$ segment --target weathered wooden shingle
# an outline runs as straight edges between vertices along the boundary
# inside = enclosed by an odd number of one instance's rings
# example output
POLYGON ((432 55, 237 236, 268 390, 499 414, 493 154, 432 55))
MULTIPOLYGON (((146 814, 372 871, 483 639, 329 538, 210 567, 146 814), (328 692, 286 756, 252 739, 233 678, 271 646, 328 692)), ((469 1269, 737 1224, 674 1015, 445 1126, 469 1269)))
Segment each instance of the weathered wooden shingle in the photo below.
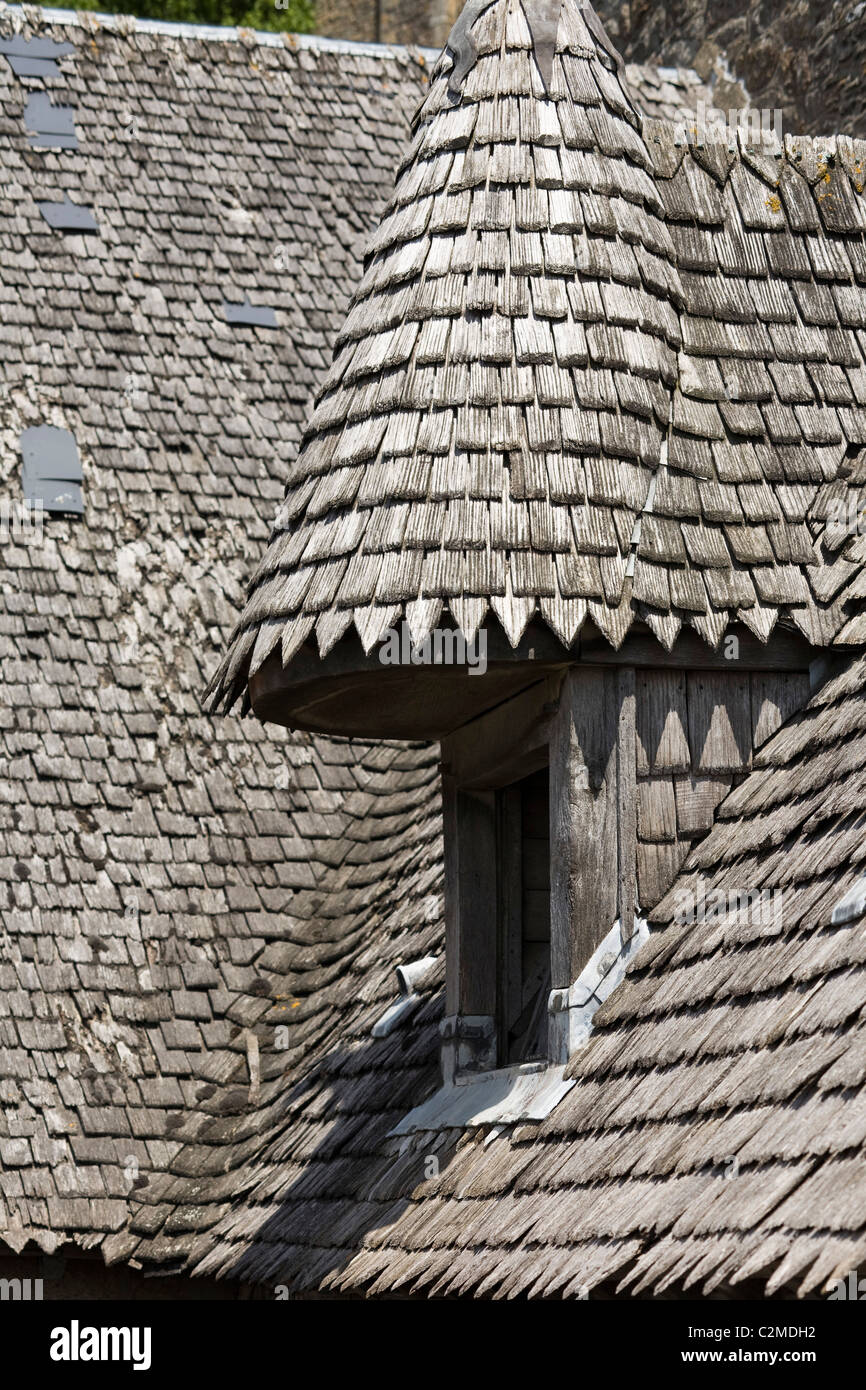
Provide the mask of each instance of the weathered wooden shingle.
MULTIPOLYGON (((638 873, 651 885, 676 880, 653 914, 651 938, 596 1018, 595 1034, 569 1065, 576 1084, 545 1121, 515 1129, 489 1128, 423 1137, 398 1154, 384 1137, 406 1091, 377 1055, 359 1046, 320 1079, 319 1104, 308 1102, 274 1143, 250 1194, 238 1197, 196 1246, 196 1272, 362 1294, 404 1291, 501 1298, 529 1293, 556 1298, 606 1294, 786 1292, 817 1295, 866 1259, 861 1180, 864 1142, 866 924, 863 870, 866 792, 866 660, 860 656, 818 691, 809 706, 779 728, 779 718, 801 698, 781 678, 756 676, 742 699, 722 690, 714 704, 685 689, 685 677, 648 671, 640 680, 658 685, 658 700, 641 700, 638 830, 643 841, 638 873), (749 711, 766 734, 748 776, 733 791, 724 773, 682 773, 712 750, 719 767, 727 763, 726 745, 748 732, 719 724, 719 711, 749 711), (715 823, 676 876, 692 836, 715 823), (690 749, 685 727, 705 735, 690 749), (365 1113, 358 1143, 357 1107, 365 1113)), ((147 1222, 140 1221, 141 1252, 148 1252, 147 1222)), ((414 1040, 407 1044, 406 1067, 418 1057, 414 1040)))
MULTIPOLYGON (((4 211, 0 243, 1 453, 5 500, 22 497, 20 434, 48 426, 76 444, 83 474, 84 516, 45 516, 42 535, 26 522, 3 549, 0 793, 2 909, 0 916, 0 1236, 14 1248, 115 1240, 157 1172, 166 1170, 190 1139, 208 1134, 213 1147, 178 1160, 177 1174, 213 1171, 217 1183, 196 1215, 173 1220, 169 1201, 148 1213, 153 1250, 179 1250, 222 1211, 230 1188, 217 1180, 224 1143, 251 1121, 250 1031, 269 1015, 290 1034, 285 1050, 260 1049, 260 1098, 266 1109, 275 1077, 312 1055, 343 1014, 331 986, 342 967, 364 987, 367 1023, 391 1001, 393 964, 438 938, 439 851, 433 752, 290 736, 236 719, 203 719, 199 691, 231 626, 255 551, 264 551, 268 523, 347 300, 360 276, 362 242, 377 223, 425 76, 407 51, 346 48, 123 30, 124 20, 90 29, 30 12, 2 17, 2 44, 55 71, 18 74, 0 58, 4 211), (74 108, 79 147, 33 162, 26 114, 29 91, 49 74, 53 102, 74 108), (52 231, 37 209, 67 199, 93 209, 99 237, 52 231), (223 300, 276 306, 277 329, 225 323, 223 300), (374 920, 397 945, 393 960, 366 960, 374 920), (399 913, 388 927, 391 872, 401 883, 399 913)), ((323 508, 303 520, 320 561, 262 570, 256 597, 262 619, 279 603, 331 604, 347 562, 313 541, 323 508)), ((358 489, 357 471, 340 483, 326 466, 308 488, 331 482, 340 498, 358 489)), ((29 468, 25 496, 42 496, 29 468)), ((419 476, 409 495, 428 495, 419 476)))
MULTIPOLYGON (((385 197, 421 71, 408 56, 45 27, 71 48, 65 79, 83 147, 52 186, 33 192, 25 130, 3 142, 10 183, 30 194, 3 230, 3 267, 23 265, 39 296, 3 321, 3 373, 22 424, 61 419, 81 446, 90 513, 81 525, 54 522, 45 552, 12 546, 4 598, 3 782, 6 905, 1 968, 4 1238, 22 1243, 102 1239, 106 1255, 298 1287, 572 1296, 627 1275, 629 1289, 695 1281, 705 1290, 775 1268, 810 1291, 865 1258, 858 1188, 864 1083, 862 922, 851 908, 841 928, 831 911, 862 878, 865 760, 862 662, 818 695, 812 709, 777 732, 800 694, 752 679, 748 733, 683 683, 639 726, 641 870, 652 894, 669 882, 722 794, 739 740, 762 745, 748 779, 724 801, 678 888, 785 891, 781 932, 768 920, 671 921, 674 903, 575 1067, 578 1085, 540 1133, 440 1137, 436 1176, 419 1148, 394 1155, 383 1138, 435 1083, 441 975, 400 1035, 373 1041, 369 1027, 393 997, 393 965, 441 947, 441 843, 434 752, 277 733, 233 720, 201 720, 202 661, 225 640, 265 513, 291 478, 224 688, 241 689, 255 648, 282 641, 284 660, 313 632, 325 652, 354 622, 367 640, 409 586, 416 636, 437 623, 444 599, 470 635, 492 600, 507 631, 539 609, 567 646, 589 611, 615 639, 632 619, 622 601, 630 523, 657 477, 638 560, 654 595, 666 596, 653 616, 661 635, 688 621, 717 642, 732 612, 774 622, 778 604, 813 640, 864 642, 863 535, 847 519, 864 477, 862 409, 866 403, 853 285, 866 284, 861 235, 847 197, 835 231, 817 201, 812 143, 803 142, 809 179, 782 161, 785 229, 765 226, 746 155, 641 142, 619 80, 599 66, 575 6, 565 5, 559 66, 568 81, 539 107, 528 99, 532 43, 518 3, 507 14, 503 66, 499 6, 479 20, 474 123, 406 165, 327 377, 327 356, 385 197), (79 193, 86 168, 113 234, 60 252, 35 211, 35 194, 79 193), (222 297, 249 295, 278 307, 279 330, 227 329, 222 297), (660 182, 680 178, 701 189, 700 217, 664 222, 660 182), (471 313, 496 326, 478 356, 451 360, 451 327, 471 313), (546 323, 554 341, 534 362, 516 362, 514 321, 546 323), (104 140, 132 107, 136 189, 123 141, 104 140), (417 241, 443 237, 442 261, 419 272, 417 241), (658 448, 677 387, 687 425, 658 448), (294 459, 311 392, 326 381, 300 460, 294 459), (754 574, 733 557, 747 524, 755 528, 754 574), (354 526, 369 524, 376 559, 365 571, 354 526), (147 138, 159 136, 159 176, 146 174, 147 138), (292 140, 262 142, 262 113, 292 140)), ((650 114, 673 115, 681 94, 671 74, 627 73, 650 114)), ((431 84, 420 140, 446 106, 444 73, 431 84)))

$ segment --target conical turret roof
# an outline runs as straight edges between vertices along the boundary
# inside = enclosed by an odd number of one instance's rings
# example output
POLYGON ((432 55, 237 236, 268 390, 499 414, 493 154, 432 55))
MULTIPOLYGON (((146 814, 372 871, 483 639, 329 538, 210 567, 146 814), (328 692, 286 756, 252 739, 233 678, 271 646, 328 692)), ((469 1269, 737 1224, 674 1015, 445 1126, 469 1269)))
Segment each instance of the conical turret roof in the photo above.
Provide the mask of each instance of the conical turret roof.
POLYGON ((368 248, 366 268, 335 346, 335 356, 289 479, 286 497, 218 685, 229 695, 281 644, 284 662, 313 634, 323 656, 353 623, 367 651, 403 613, 419 639, 440 620, 444 605, 469 637, 492 609, 513 642, 537 610, 567 646, 589 611, 612 638, 620 637, 629 623, 626 577, 632 535, 661 454, 676 372, 678 279, 649 158, 620 65, 597 20, 574 1, 469 3, 433 73, 389 207, 368 248))
POLYGON ((716 144, 641 122, 618 55, 589 5, 573 0, 469 0, 434 70, 391 199, 375 234, 271 536, 225 660, 211 686, 212 706, 233 704, 264 664, 323 661, 341 641, 369 653, 404 616, 417 642, 437 625, 454 623, 470 641, 480 624, 498 625, 515 648, 532 620, 545 622, 561 650, 571 648, 587 617, 617 647, 637 617, 670 649, 685 620, 714 647, 737 620, 766 642, 781 613, 813 642, 826 643, 843 623, 836 598, 847 575, 823 543, 822 496, 862 446, 863 360, 855 331, 862 318, 863 215, 854 154, 846 150, 832 194, 819 190, 827 168, 813 145, 755 148, 736 138, 716 144))

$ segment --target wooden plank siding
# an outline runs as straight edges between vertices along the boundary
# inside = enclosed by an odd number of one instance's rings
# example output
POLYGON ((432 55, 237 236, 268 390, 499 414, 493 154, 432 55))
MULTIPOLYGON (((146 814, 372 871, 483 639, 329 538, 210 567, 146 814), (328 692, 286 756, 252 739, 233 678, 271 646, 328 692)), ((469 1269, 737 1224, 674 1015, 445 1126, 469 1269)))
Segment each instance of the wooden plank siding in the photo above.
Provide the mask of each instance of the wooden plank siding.
POLYGON ((637 871, 639 904, 643 911, 650 909, 668 889, 692 847, 710 829, 720 801, 750 770, 754 753, 809 696, 809 677, 806 672, 692 671, 642 670, 637 673, 636 741, 637 871))
POLYGON ((663 897, 693 846, 710 829, 721 800, 751 769, 753 753, 809 695, 808 673, 575 665, 545 680, 444 741, 446 909, 449 935, 448 1012, 513 1016, 518 965, 505 959, 518 951, 517 921, 525 923, 527 939, 545 936, 549 909, 553 989, 571 985, 617 917, 628 930, 636 911, 648 912, 663 897), (506 789, 550 760, 550 843, 523 836, 517 801, 509 816, 506 789), (503 931, 503 916, 513 918, 513 931, 503 931))

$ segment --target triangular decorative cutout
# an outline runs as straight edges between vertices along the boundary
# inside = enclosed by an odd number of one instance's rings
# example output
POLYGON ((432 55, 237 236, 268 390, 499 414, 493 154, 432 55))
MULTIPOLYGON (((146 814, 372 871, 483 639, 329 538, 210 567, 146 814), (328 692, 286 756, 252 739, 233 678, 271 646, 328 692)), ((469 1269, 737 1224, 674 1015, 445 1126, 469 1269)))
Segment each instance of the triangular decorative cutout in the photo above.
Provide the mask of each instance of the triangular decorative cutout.
POLYGON ((439 622, 443 607, 443 602, 441 598, 428 598, 414 600, 406 604, 405 613, 413 645, 417 645, 423 642, 439 622))
POLYGON ((332 609, 320 615, 316 623, 315 629, 320 658, 324 659, 333 646, 343 637, 352 622, 353 610, 348 609, 332 609))
POLYGON ((488 604, 486 599, 471 597, 449 599, 449 608, 453 618, 468 643, 473 642, 479 627, 484 620, 488 611, 488 604))
POLYGON ((383 638, 399 616, 402 610, 401 603, 387 606, 373 604, 368 607, 362 607, 354 609, 354 623, 366 655, 368 655, 383 638))
POLYGON ((566 648, 571 648, 586 618, 588 610, 586 601, 581 599, 566 599, 558 596, 541 598, 539 606, 541 613, 550 628, 566 648))

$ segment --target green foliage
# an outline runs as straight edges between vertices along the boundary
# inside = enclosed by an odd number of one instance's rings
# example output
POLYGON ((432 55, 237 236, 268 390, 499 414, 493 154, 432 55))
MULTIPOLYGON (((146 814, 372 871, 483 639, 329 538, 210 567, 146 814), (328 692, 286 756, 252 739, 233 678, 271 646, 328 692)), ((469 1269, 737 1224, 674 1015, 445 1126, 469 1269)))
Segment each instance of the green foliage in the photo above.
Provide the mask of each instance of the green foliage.
POLYGON ((251 29, 308 33, 313 31, 315 19, 314 0, 282 0, 282 7, 277 7, 276 0, 125 0, 76 0, 74 8, 107 13, 134 13, 140 17, 174 22, 220 26, 237 26, 251 29))

